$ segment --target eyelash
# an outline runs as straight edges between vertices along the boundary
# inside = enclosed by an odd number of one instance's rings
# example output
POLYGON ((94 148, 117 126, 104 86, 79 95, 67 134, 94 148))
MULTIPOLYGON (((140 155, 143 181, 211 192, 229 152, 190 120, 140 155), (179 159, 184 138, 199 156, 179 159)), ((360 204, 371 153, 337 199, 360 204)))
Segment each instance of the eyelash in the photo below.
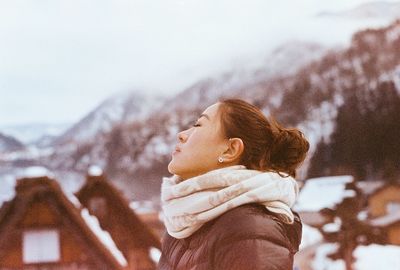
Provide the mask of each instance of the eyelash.
POLYGON ((201 125, 197 123, 192 126, 194 127, 200 127, 201 125))

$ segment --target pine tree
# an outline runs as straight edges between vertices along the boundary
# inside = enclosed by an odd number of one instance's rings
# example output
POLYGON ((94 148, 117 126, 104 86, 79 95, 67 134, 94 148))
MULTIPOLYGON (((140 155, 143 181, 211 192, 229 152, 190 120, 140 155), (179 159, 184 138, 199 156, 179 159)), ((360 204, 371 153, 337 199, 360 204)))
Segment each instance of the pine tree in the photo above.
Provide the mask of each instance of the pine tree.
POLYGON ((335 130, 331 136, 331 142, 328 146, 324 143, 320 143, 311 164, 309 174, 313 176, 320 175, 324 175, 324 173, 335 173, 336 168, 351 168, 348 173, 352 174, 358 179, 364 179, 374 177, 378 177, 390 180, 394 178, 399 172, 398 164, 400 164, 400 124, 398 117, 400 114, 400 98, 399 94, 396 90, 394 83, 390 81, 380 83, 377 88, 372 90, 358 89, 346 98, 345 103, 339 108, 337 117, 335 130))

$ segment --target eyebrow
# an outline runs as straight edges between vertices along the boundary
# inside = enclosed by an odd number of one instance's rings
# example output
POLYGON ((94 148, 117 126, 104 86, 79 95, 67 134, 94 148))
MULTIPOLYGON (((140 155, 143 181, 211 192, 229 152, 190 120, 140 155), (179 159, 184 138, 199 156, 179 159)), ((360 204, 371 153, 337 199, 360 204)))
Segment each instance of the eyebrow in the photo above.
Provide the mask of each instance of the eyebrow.
POLYGON ((198 119, 201 119, 199 118, 204 117, 208 119, 209 121, 210 119, 210 117, 206 114, 201 114, 198 119))

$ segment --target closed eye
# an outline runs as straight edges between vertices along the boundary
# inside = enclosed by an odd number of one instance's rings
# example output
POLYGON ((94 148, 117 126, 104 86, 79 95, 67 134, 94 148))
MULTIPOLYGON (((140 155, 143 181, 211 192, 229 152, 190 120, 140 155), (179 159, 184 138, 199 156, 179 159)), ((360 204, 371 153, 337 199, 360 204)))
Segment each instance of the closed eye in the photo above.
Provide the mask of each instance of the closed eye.
POLYGON ((194 127, 200 127, 201 125, 197 123, 192 126, 194 127))

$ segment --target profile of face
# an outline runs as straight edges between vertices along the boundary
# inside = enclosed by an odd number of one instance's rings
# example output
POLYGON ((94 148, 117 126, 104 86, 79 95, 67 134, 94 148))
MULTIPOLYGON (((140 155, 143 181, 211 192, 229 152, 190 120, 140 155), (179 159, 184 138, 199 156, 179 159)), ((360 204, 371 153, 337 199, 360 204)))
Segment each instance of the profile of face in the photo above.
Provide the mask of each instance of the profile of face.
POLYGON ((194 126, 178 133, 178 143, 175 148, 175 150, 172 154, 172 158, 168 166, 169 172, 177 175, 184 179, 187 179, 207 172, 216 169, 226 166, 231 165, 237 161, 238 153, 233 152, 241 149, 235 150, 230 139, 225 137, 222 131, 220 117, 218 113, 219 103, 215 103, 206 109, 200 116, 194 126), (219 162, 218 157, 224 158, 224 162, 219 162))

